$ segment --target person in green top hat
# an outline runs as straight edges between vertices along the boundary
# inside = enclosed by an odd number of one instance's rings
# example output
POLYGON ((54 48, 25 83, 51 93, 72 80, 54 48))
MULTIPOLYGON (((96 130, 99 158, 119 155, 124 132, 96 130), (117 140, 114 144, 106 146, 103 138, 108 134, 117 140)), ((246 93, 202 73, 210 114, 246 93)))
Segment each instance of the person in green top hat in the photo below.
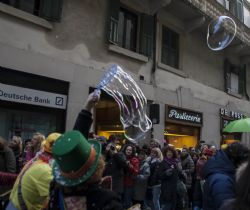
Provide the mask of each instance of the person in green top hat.
POLYGON ((54 146, 52 150, 54 161, 52 165, 52 171, 54 178, 51 184, 50 191, 50 199, 48 209, 59 210, 67 210, 71 209, 78 210, 78 209, 85 210, 85 209, 92 210, 102 209, 111 210, 123 210, 120 197, 110 190, 104 189, 102 188, 101 183, 103 172, 105 165, 101 152, 101 144, 95 140, 87 140, 89 131, 92 121, 91 110, 98 101, 100 97, 91 92, 84 106, 84 109, 79 113, 75 123, 73 131, 69 131, 63 134, 54 146))
POLYGON ((115 210, 123 210, 119 196, 110 190, 104 189, 100 185, 105 164, 101 154, 101 144, 95 140, 88 140, 78 131, 73 130, 65 133, 60 137, 54 145, 52 151, 54 159, 52 166, 52 173, 54 177, 54 181, 51 186, 49 209, 58 210, 80 209, 82 210, 86 209, 96 210, 100 209, 115 210))

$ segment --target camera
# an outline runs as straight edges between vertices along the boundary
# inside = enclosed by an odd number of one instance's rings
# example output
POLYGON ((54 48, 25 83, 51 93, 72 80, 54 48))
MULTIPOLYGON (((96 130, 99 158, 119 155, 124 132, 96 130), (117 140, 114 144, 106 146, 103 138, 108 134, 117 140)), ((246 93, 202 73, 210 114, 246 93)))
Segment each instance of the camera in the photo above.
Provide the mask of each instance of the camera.
POLYGON ((110 150, 114 151, 115 150, 115 146, 113 145, 111 145, 110 148, 110 150))

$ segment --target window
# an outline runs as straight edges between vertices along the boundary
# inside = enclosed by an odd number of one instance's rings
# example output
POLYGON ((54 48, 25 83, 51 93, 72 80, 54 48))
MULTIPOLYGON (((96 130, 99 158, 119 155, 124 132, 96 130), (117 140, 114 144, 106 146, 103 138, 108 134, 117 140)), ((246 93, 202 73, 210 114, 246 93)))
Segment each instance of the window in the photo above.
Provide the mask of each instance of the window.
POLYGON ((110 6, 110 16, 108 20, 108 41, 113 44, 117 45, 123 48, 148 56, 152 56, 153 44, 154 20, 153 16, 142 13, 137 12, 133 12, 130 10, 120 5, 120 1, 116 0, 109 0, 110 6))
POLYGON ((241 21, 244 22, 243 6, 243 0, 237 0, 235 1, 230 1, 229 4, 229 8, 232 13, 241 21))
POLYGON ((62 6, 62 0, 0 0, 1 3, 3 3, 7 4, 16 8, 32 14, 48 20, 51 21, 59 21, 61 16, 62 6))
POLYGON ((164 26, 163 25, 162 32, 162 46, 161 57, 161 61, 162 63, 178 69, 179 65, 179 34, 164 26))
POLYGON ((246 85, 245 78, 246 70, 245 66, 243 67, 238 66, 231 64, 227 59, 225 62, 225 89, 227 93, 236 94, 245 95, 246 85))
POLYGON ((137 26, 138 18, 136 14, 132 13, 125 9, 121 8, 120 9, 119 14, 118 33, 118 45, 124 48, 128 49, 132 51, 136 51, 137 33, 137 26))

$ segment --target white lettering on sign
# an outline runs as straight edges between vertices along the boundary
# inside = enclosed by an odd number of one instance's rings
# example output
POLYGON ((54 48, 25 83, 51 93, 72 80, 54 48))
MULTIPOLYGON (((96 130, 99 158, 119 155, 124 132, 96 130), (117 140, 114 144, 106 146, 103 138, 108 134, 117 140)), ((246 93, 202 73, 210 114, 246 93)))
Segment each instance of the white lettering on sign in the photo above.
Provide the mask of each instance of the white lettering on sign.
POLYGON ((30 104, 34 105, 50 107, 62 109, 66 109, 67 100, 67 96, 65 95, 48 92, 31 89, 15 86, 8 85, 0 83, 0 100, 9 101, 20 103, 30 104))
POLYGON ((201 123, 201 117, 197 114, 192 115, 186 112, 182 112, 180 113, 176 110, 175 109, 171 109, 169 113, 169 118, 173 118, 181 120, 189 121, 197 123, 201 123))
POLYGON ((232 111, 228 111, 227 109, 221 108, 220 110, 220 114, 223 116, 225 116, 236 119, 241 119, 245 116, 243 114, 238 112, 232 111))

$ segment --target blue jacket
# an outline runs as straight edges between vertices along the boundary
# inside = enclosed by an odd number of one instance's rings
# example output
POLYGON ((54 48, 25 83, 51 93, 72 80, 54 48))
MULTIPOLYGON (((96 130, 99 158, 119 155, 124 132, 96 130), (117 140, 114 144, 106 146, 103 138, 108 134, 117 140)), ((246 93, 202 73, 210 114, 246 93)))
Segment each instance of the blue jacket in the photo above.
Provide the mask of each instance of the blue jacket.
POLYGON ((203 198, 203 210, 218 210, 225 200, 235 198, 235 174, 236 170, 233 164, 226 155, 224 151, 219 150, 216 155, 209 160, 206 164, 203 169, 203 175, 205 179, 203 198))

